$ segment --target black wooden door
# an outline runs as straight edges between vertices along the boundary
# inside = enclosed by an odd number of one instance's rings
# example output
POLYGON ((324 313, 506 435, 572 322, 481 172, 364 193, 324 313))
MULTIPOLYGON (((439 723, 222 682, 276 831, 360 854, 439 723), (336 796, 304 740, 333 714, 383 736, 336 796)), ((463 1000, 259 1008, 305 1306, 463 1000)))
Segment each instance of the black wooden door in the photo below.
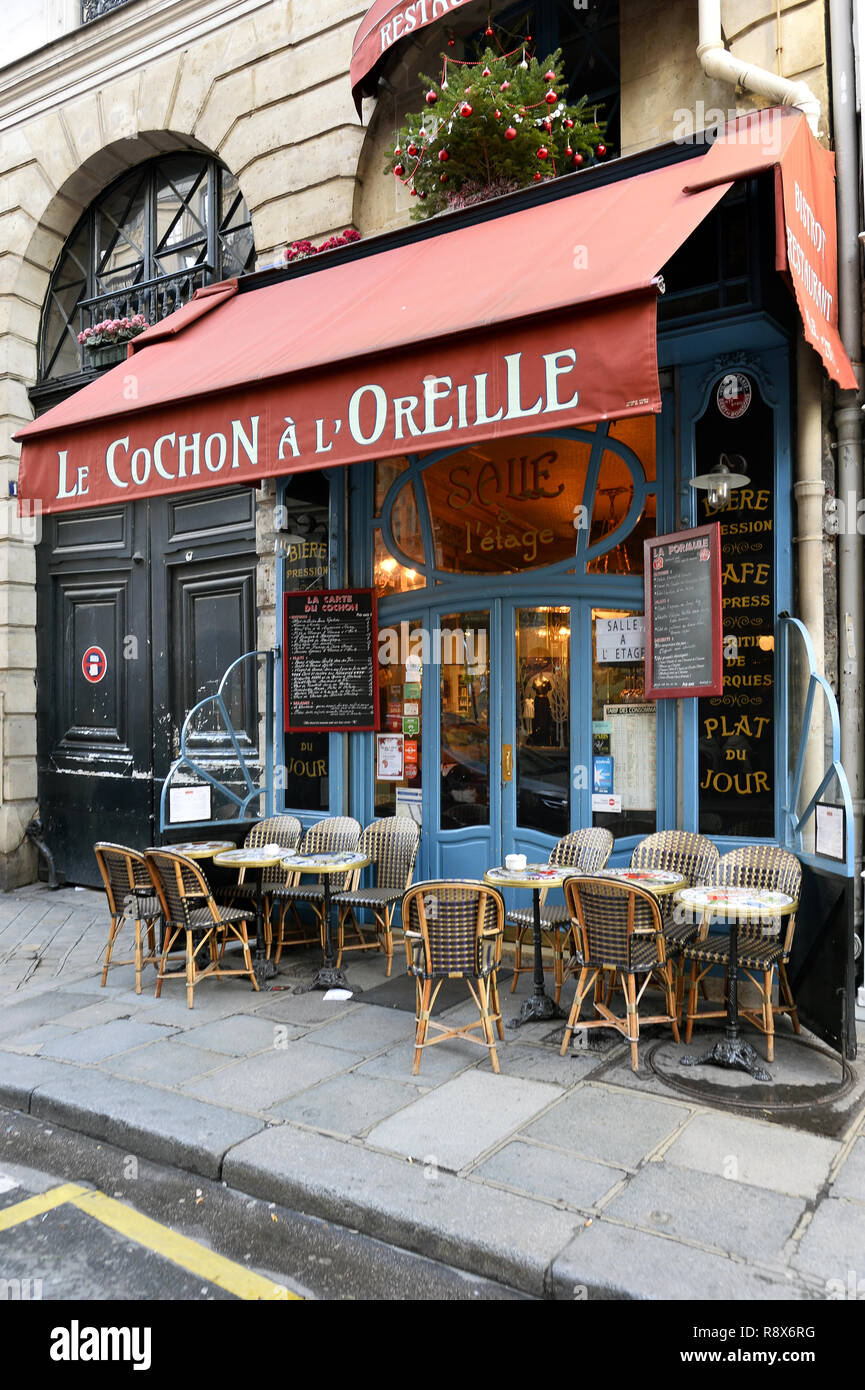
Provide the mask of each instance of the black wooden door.
POLYGON ((152 786, 151 697, 146 513, 142 507, 129 506, 49 518, 39 555, 37 680, 39 800, 46 841, 54 854, 59 873, 72 883, 93 884, 99 882, 91 845, 100 838, 141 847, 152 840, 152 786))
MULTIPOLYGON (((37 679, 39 800, 46 841, 66 882, 97 886, 99 879, 91 846, 101 838, 142 848, 157 841, 160 787, 176 750, 184 715, 201 697, 213 693, 228 664, 255 644, 254 492, 244 489, 179 499, 169 498, 49 519, 38 555, 38 660, 37 679)), ((256 693, 254 677, 232 682, 232 721, 247 730, 250 744, 256 736, 256 693)), ((225 740, 204 732, 200 745, 218 758, 225 740)))

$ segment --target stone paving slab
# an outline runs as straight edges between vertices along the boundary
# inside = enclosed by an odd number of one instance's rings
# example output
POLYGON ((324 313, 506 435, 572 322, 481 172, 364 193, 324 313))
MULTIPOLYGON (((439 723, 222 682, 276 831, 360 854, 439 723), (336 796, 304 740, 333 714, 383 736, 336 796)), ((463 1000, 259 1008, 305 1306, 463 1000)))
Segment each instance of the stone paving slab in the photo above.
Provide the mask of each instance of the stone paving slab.
POLYGON ((238 1057, 245 1056, 273 1048, 277 1038, 277 1029, 283 1029, 281 1036, 286 1040, 300 1036, 300 1030, 253 1016, 231 1014, 221 1019, 190 1028, 178 1035, 178 1042, 238 1057))
POLYGON ((665 1158, 668 1163, 795 1196, 815 1197, 826 1181, 830 1165, 840 1146, 837 1142, 739 1116, 714 1112, 696 1115, 666 1152, 665 1158))
POLYGON ((296 994, 291 991, 279 992, 263 991, 261 999, 254 1007, 257 1016, 270 1018, 275 1021, 293 1023, 306 1028, 315 1024, 332 1022, 357 1011, 360 1005, 353 1001, 325 1001, 324 991, 312 991, 302 994, 296 994))
POLYGON ((583 1230, 553 1264, 552 1285, 554 1296, 561 1299, 616 1300, 747 1301, 752 1302, 802 1300, 813 1296, 801 1283, 779 1271, 764 1271, 732 1259, 599 1219, 583 1230))
POLYGON ((78 1070, 70 1065, 36 1056, 0 1051, 0 1104, 29 1113, 32 1094, 36 1087, 47 1082, 56 1080, 62 1085, 63 1080, 74 1074, 78 1070))
POLYGON ((85 993, 63 995, 62 1006, 52 992, 48 992, 11 1004, 4 1004, 0 1017, 0 1039, 21 1033, 28 1029, 55 1022, 59 1013, 69 1011, 66 1007, 68 999, 74 1000, 75 1004, 68 1007, 82 1007, 93 1002, 85 993))
POLYGON ((325 1131, 352 1136, 360 1135, 385 1118, 416 1100, 418 1093, 416 1089, 401 1083, 364 1076, 357 1072, 350 1072, 325 1081, 272 1108, 270 1115, 325 1131))
POLYGON ((224 1053, 187 1045, 185 1036, 179 1035, 176 1039, 154 1042, 108 1060, 106 1067, 115 1075, 139 1079, 159 1085, 177 1086, 186 1081, 225 1066, 229 1059, 224 1053))
POLYGON ((839 1281, 846 1290, 852 1282, 857 1291, 857 1300, 865 1296, 865 1207, 844 1198, 829 1197, 820 1204, 805 1232, 793 1260, 793 1265, 805 1274, 821 1281, 839 1281))
POLYGON ((845 1197, 865 1204, 865 1138, 859 1138, 852 1147, 835 1179, 831 1189, 831 1195, 835 1197, 845 1197))
POLYGON ((43 1046, 42 1056, 82 1063, 95 1063, 147 1043, 157 1041, 165 1037, 167 1030, 165 1026, 139 1022, 123 1019, 84 1029, 65 1038, 43 1046))
POLYGON ((38 1028, 18 1034, 14 1034, 4 1039, 3 1046, 7 1051, 26 1053, 30 1055, 37 1055, 45 1044, 51 1043, 74 1034, 75 1030, 71 1028, 52 1024, 46 1024, 38 1028))
POLYGON ((604 1215, 661 1234, 672 1235, 764 1264, 780 1262, 786 1245, 805 1210, 805 1200, 657 1161, 646 1164, 605 1208, 604 1215))
POLYGON ((112 1143, 126 1152, 214 1178, 220 1177, 223 1158, 229 1148, 261 1130, 263 1121, 219 1107, 204 1104, 186 1095, 115 1077, 98 1068, 65 1068, 56 1077, 38 1084, 30 1096, 30 1114, 112 1143))
MULTIPOLYGON (((400 1043, 361 1065, 358 1069, 359 1074, 386 1078, 413 1085, 420 1089, 427 1090, 456 1075, 479 1065, 479 1051, 469 1043, 453 1039, 425 1050, 422 1056, 419 1073, 415 1076, 412 1071, 414 1049, 411 1041, 400 1043)), ((484 1057, 481 1063, 489 1069, 489 1062, 484 1057)))
POLYGON ((602 1059, 590 1054, 571 1053, 563 1058, 557 1050, 549 1046, 524 1044, 508 1040, 506 1044, 498 1044, 498 1052, 501 1069, 504 1074, 530 1080, 536 1080, 570 1089, 599 1066, 602 1059))
POLYGON ((394 1042, 405 1040, 406 1049, 413 1055, 413 1040, 415 1028, 414 1017, 403 1012, 362 1005, 359 1009, 345 1018, 316 1027, 314 1036, 316 1043, 361 1054, 365 1056, 389 1047, 394 1042))
POLYGON ((278 1049, 233 1062, 209 1076, 182 1084, 183 1093, 211 1103, 249 1112, 266 1111, 278 1103, 351 1065, 351 1058, 337 1049, 321 1048, 302 1039, 291 1044, 291 1051, 278 1049))
POLYGON ((431 1157, 439 1167, 454 1171, 460 1171, 560 1097, 559 1089, 539 1083, 500 1075, 494 1081, 473 1069, 441 1085, 371 1130, 367 1137, 369 1144, 427 1162, 431 1157))
POLYGON ((384 1154, 285 1125, 269 1129, 231 1149, 223 1165, 223 1179, 230 1185, 351 1228, 360 1227, 368 1235, 541 1296, 550 1264, 570 1241, 582 1218, 545 1204, 436 1171, 384 1154))
POLYGON ((626 1176, 622 1170, 580 1159, 564 1151, 518 1141, 511 1142, 473 1169, 473 1175, 517 1189, 532 1196, 544 1198, 584 1210, 590 1210, 626 1176))
POLYGON ((82 1029, 113 1021, 117 1019, 130 1017, 130 1007, 113 998, 92 1003, 58 1014, 54 1021, 72 1028, 82 1029))
POLYGON ((527 1137, 573 1151, 591 1159, 599 1159, 632 1170, 654 1149, 686 1120, 691 1112, 687 1107, 658 1100, 589 1082, 562 1100, 541 1119, 525 1129, 527 1137))

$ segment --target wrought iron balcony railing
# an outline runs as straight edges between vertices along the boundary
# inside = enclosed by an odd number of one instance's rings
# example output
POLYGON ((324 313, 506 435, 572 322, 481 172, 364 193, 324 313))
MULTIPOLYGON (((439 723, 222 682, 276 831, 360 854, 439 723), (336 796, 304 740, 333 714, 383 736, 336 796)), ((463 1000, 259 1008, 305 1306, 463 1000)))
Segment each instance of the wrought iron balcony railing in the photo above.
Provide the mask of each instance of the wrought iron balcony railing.
MULTIPOLYGON (((141 313, 152 325, 167 317, 190 301, 195 291, 212 279, 213 269, 208 263, 201 263, 191 268, 131 285, 79 302, 80 332, 103 321, 131 317, 141 313)), ((94 363, 86 347, 81 345, 82 368, 92 367, 94 363)))
POLYGON ((127 4, 131 0, 81 0, 81 23, 85 24, 127 4))

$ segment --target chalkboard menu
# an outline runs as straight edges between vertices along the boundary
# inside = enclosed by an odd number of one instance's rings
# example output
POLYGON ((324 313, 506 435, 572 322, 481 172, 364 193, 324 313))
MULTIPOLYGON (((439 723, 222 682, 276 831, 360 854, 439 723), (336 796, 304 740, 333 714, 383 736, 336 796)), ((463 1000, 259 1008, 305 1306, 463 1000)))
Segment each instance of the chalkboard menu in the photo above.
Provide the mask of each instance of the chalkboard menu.
POLYGON ((376 597, 374 590, 321 590, 285 593, 284 599, 284 699, 286 731, 295 732, 310 730, 370 730, 378 728, 377 651, 376 597))
POLYGON ((717 695, 722 691, 722 623, 719 527, 715 524, 644 541, 644 570, 646 633, 646 668, 645 691, 647 699, 717 695))

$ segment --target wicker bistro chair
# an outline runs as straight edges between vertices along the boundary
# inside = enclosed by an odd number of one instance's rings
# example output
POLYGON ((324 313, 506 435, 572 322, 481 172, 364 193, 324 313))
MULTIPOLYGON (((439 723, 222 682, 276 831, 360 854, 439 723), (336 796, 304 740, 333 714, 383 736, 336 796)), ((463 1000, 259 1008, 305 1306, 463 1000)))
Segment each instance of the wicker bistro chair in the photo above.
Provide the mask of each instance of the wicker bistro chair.
POLYGON ((135 963, 136 993, 141 994, 141 975, 144 965, 152 963, 158 971, 159 963, 154 927, 160 915, 160 906, 143 855, 127 847, 109 842, 99 842, 93 847, 107 897, 111 920, 100 985, 105 986, 110 965, 135 963), (121 961, 112 959, 117 936, 126 922, 132 922, 134 927, 134 956, 121 961), (142 924, 147 928, 147 954, 142 948, 142 924))
POLYGON ((184 975, 186 980, 188 1008, 193 1008, 194 985, 211 974, 220 978, 237 975, 247 975, 257 991, 247 931, 247 913, 245 909, 218 905, 202 872, 196 863, 170 850, 152 849, 145 852, 144 858, 163 913, 166 930, 155 995, 160 997, 163 980, 184 975), (222 963, 222 952, 227 937, 232 937, 241 943, 245 965, 243 969, 225 969, 222 963), (185 970, 166 971, 166 957, 182 938, 185 942, 185 970), (206 950, 210 958, 202 969, 200 959, 206 950))
MULTIPOLYGON (((302 824, 297 817, 290 815, 281 815, 268 818, 255 824, 244 838, 244 848, 258 848, 268 845, 276 844, 287 851, 295 849, 299 843, 302 835, 302 824)), ((261 884, 263 907, 265 939, 268 957, 270 956, 272 940, 272 908, 274 891, 286 887, 297 878, 278 865, 263 872, 261 884)), ((247 904, 253 901, 254 886, 245 880, 246 869, 240 868, 237 883, 213 890, 216 902, 224 905, 247 904)))
MULTIPOLYGON (((284 933, 286 914, 291 911, 296 931, 291 944, 324 944, 325 928, 323 908, 324 900, 324 888, 321 881, 313 882, 311 875, 292 874, 289 870, 286 884, 271 889, 271 899, 280 909, 275 960, 278 965, 284 944, 284 933), (314 934, 310 935, 297 913, 297 903, 304 903, 312 908, 315 922, 314 934)), ((298 848, 300 853, 327 853, 356 850, 361 833, 361 826, 355 819, 348 817, 329 817, 310 826, 305 833, 298 848)), ((355 870, 344 874, 330 875, 330 891, 332 897, 356 886, 360 871, 355 870)))
POLYGON ((661 910, 657 896, 637 885, 609 879, 577 877, 567 879, 563 888, 572 919, 579 979, 561 1050, 564 1056, 576 1028, 613 1027, 630 1041, 632 1070, 637 1071, 640 1021, 639 1003, 653 975, 663 985, 668 1012, 643 1018, 643 1023, 670 1023, 676 1043, 679 1037, 672 962, 668 960, 661 910), (605 973, 619 973, 626 1002, 626 1017, 613 1015, 602 994, 605 973), (594 1010, 600 1017, 579 1023, 582 1004, 594 985, 594 1010), (643 977, 638 989, 637 978, 643 977))
POLYGON ((390 978, 393 957, 392 917, 394 909, 410 885, 419 846, 419 826, 407 817, 389 817, 374 822, 363 830, 357 850, 372 860, 375 876, 375 887, 353 888, 335 895, 338 913, 338 946, 337 969, 341 966, 343 952, 347 950, 384 950, 386 957, 386 975, 390 978), (375 935, 371 939, 365 935, 356 915, 359 910, 368 910, 373 914, 375 935), (345 929, 350 920, 358 940, 345 945, 345 929))
POLYGON ((495 974, 501 958, 504 917, 504 900, 496 890, 476 881, 427 881, 410 888, 402 899, 402 917, 408 970, 416 982, 416 1033, 413 1072, 417 1076, 423 1049, 458 1035, 489 1050, 493 1072, 500 1072, 493 1031, 494 1023, 500 1039, 504 1038, 495 974), (464 978, 480 1015, 478 1022, 452 1027, 431 1020, 431 1011, 444 979, 464 978), (440 1035, 430 1039, 428 1033, 432 1027, 440 1035), (480 1028, 483 1038, 475 1035, 480 1028))
MULTIPOLYGON (((757 988, 761 998, 760 1011, 740 1006, 739 1014, 766 1035, 766 1055, 769 1062, 774 1060, 774 1015, 789 1013, 796 1035, 802 1030, 786 971, 795 929, 795 910, 789 916, 739 924, 737 966, 757 988), (780 1002, 773 1004, 772 993, 775 970, 778 974, 780 1002)), ((774 890, 784 893, 798 903, 801 886, 801 864, 793 853, 773 845, 750 845, 733 850, 719 859, 713 881, 718 885, 774 890)), ((712 936, 707 930, 683 951, 685 960, 691 962, 685 1040, 690 1042, 694 1021, 726 1016, 726 1008, 697 1014, 696 987, 715 965, 730 966, 730 933, 712 936)))
MULTIPOLYGON (((644 870, 657 869, 680 873, 691 886, 711 883, 720 857, 717 847, 705 837, 695 833, 676 830, 664 830, 646 837, 633 850, 630 867, 644 870)), ((668 955, 677 959, 677 1005, 680 1015, 684 992, 684 947, 692 942, 698 932, 698 923, 692 918, 683 919, 676 911, 672 894, 661 899, 668 955)))
MULTIPOLYGON (((550 865, 563 865, 573 869, 576 874, 593 873, 605 867, 613 846, 613 835, 608 829, 594 827, 574 831, 560 839, 549 854, 550 865)), ((540 895, 542 940, 552 948, 554 959, 555 1001, 558 1005, 565 975, 564 966, 564 951, 571 929, 571 920, 567 905, 561 904, 545 905, 547 890, 543 889, 540 895)), ((532 932, 534 923, 533 907, 507 913, 506 924, 516 927, 515 954, 511 992, 515 991, 520 974, 530 972, 534 964, 524 967, 521 963, 524 938, 527 932, 532 932)))

